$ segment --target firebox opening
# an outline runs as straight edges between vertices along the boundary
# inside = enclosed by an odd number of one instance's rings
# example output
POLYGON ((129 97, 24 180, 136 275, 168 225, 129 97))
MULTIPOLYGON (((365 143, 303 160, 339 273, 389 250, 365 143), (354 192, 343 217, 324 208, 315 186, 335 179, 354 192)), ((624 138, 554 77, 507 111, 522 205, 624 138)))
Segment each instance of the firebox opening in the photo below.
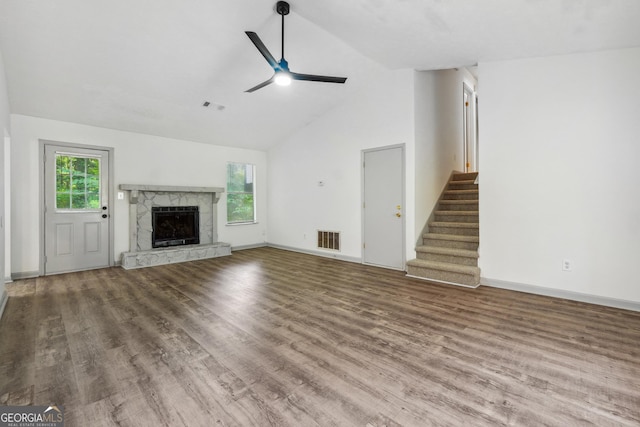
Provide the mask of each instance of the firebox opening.
POLYGON ((199 233, 199 210, 198 206, 171 206, 167 207, 152 207, 152 248, 196 244, 200 244, 199 233))

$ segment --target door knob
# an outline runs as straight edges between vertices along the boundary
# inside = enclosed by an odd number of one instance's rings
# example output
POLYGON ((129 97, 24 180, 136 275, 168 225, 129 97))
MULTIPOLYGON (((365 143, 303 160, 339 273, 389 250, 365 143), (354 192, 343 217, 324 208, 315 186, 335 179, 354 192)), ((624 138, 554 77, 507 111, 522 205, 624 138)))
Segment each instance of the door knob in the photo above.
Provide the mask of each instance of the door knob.
POLYGON ((108 215, 106 214, 102 214, 102 218, 107 218, 108 215))
POLYGON ((396 215, 399 219, 402 215, 400 214, 402 213, 397 212, 396 215))

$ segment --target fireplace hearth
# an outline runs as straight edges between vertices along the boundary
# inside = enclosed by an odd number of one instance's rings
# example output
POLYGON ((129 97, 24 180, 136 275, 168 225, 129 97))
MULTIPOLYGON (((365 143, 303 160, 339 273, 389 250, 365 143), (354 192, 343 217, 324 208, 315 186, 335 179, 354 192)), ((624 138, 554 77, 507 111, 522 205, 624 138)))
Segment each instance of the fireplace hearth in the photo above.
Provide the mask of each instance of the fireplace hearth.
POLYGON ((199 231, 199 210, 198 206, 154 206, 152 210, 152 247, 155 248, 195 244, 200 244, 199 231))

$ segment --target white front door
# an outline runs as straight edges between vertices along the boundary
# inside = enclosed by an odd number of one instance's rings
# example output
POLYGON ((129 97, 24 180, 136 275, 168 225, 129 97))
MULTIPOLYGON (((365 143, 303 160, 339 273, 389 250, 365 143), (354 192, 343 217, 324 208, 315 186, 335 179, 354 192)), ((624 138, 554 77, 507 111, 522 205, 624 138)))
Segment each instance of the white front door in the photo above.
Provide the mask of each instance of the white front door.
POLYGON ((44 274, 52 274, 106 267, 109 266, 109 210, 108 187, 109 151, 105 150, 59 146, 45 143, 44 150, 44 245, 45 249, 44 274))
POLYGON ((400 146, 363 151, 363 263, 401 270, 404 268, 404 148, 400 146))

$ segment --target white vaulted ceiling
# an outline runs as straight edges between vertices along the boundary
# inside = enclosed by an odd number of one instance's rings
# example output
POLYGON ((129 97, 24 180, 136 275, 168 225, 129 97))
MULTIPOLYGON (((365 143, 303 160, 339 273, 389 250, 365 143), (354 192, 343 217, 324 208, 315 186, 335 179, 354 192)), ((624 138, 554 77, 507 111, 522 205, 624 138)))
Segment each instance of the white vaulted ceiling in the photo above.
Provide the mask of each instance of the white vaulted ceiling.
POLYGON ((264 149, 364 90, 373 90, 384 83, 384 70, 406 68, 425 70, 466 66, 486 61, 573 53, 640 45, 640 1, 629 0, 291 0, 291 13, 286 17, 285 56, 293 71, 349 77, 346 85, 296 82, 286 89, 272 85, 251 94, 243 91, 269 78, 273 72, 243 31, 256 31, 275 57, 280 59, 280 16, 274 12, 275 0, 112 0, 106 3, 83 0, 0 0, 0 47, 4 61, 12 113, 215 144, 260 149, 264 149), (208 109, 201 106, 204 100, 213 103, 208 109))

